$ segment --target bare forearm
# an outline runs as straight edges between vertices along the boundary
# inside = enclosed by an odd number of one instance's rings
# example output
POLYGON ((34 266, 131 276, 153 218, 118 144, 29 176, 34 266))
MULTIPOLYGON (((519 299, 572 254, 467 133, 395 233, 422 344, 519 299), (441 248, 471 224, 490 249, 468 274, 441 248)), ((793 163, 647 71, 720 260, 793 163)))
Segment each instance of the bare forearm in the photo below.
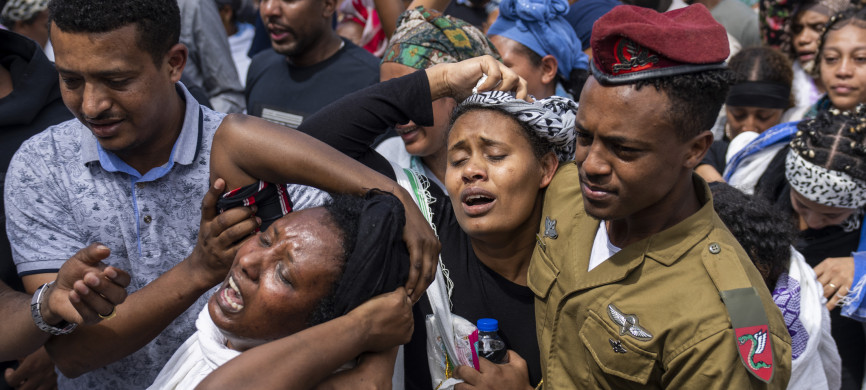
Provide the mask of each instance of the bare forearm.
POLYGON ((0 318, 3 318, 5 323, 3 332, 0 332, 0 361, 10 361, 28 355, 44 344, 48 339, 48 334, 39 330, 34 323, 30 313, 30 304, 31 296, 12 290, 4 283, 0 282, 0 318))
POLYGON ((272 388, 299 389, 308 389, 313 387, 342 365, 353 359, 362 352, 364 333, 358 323, 347 316, 342 316, 325 323, 249 350, 220 367, 199 384, 198 389, 272 388))
POLYGON ((294 183, 313 186, 328 191, 361 195, 373 187, 392 192, 400 188, 395 182, 306 134, 256 118, 233 114, 225 119, 215 137, 212 153, 212 179, 219 177, 226 180, 227 188, 235 188, 253 183, 259 179, 275 183, 294 183))
POLYGON ((190 266, 189 261, 185 260, 149 284, 129 296, 124 303, 116 307, 116 317, 93 326, 81 327, 71 334, 52 338, 46 345, 46 349, 61 371, 67 376, 74 377, 116 361, 136 351, 148 343, 176 318, 181 314, 201 295, 217 282, 212 278, 204 278, 190 266))
POLYGON ((399 347, 395 347, 388 351, 377 353, 362 355, 361 360, 358 366, 352 369, 343 371, 332 375, 314 388, 318 390, 343 389, 390 389, 392 384, 392 380, 397 353, 399 347))

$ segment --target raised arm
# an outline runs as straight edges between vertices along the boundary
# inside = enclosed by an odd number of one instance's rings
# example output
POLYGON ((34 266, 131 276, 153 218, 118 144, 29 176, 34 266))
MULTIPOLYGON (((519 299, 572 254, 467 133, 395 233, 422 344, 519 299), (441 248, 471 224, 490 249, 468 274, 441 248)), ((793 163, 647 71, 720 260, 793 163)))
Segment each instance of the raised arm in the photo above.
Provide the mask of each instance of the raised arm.
POLYGON ((353 93, 327 106, 305 120, 297 130, 311 135, 341 152, 369 166, 370 155, 376 153, 370 146, 374 140, 392 126, 410 121, 423 126, 433 125, 432 101, 444 97, 452 97, 459 101, 469 96, 483 74, 488 74, 488 79, 478 91, 495 90, 513 91, 519 98, 526 98, 525 83, 512 71, 489 55, 457 63, 437 65, 428 69, 376 84, 353 93))

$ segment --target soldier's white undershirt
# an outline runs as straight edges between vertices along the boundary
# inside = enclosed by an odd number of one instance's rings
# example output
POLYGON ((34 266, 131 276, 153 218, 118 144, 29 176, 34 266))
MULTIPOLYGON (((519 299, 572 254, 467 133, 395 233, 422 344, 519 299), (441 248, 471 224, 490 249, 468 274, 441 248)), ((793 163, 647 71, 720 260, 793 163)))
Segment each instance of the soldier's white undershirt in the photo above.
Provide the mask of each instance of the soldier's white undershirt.
POLYGON ((603 220, 602 220, 597 231, 593 244, 589 264, 588 271, 590 271, 618 252, 619 252, 621 248, 617 247, 610 242, 606 229, 606 226, 603 220))

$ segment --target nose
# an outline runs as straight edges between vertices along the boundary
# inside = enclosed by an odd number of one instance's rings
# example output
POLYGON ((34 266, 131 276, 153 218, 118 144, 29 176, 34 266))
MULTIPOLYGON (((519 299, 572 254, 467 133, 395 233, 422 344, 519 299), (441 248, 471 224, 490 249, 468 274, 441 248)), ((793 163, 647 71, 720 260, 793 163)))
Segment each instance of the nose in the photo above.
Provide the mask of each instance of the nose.
POLYGON ((262 0, 260 4, 260 12, 263 19, 267 19, 268 16, 277 16, 279 9, 279 5, 277 0, 262 0))
POLYGON ((104 90, 104 89, 92 83, 86 83, 83 90, 82 103, 81 110, 84 116, 91 118, 98 118, 103 113, 111 108, 111 102, 104 90))
POLYGON ((594 143, 585 147, 585 157, 579 165, 587 176, 587 178, 604 176, 611 174, 611 168, 604 156, 604 152, 598 142, 592 142, 594 143))
POLYGON ((809 28, 804 26, 800 32, 794 36, 794 41, 795 45, 800 46, 806 46, 812 43, 815 39, 809 28))
POLYGON ((250 247, 257 245, 258 237, 253 237, 247 241, 238 253, 236 259, 242 273, 251 280, 257 280, 259 277, 262 264, 262 260, 266 250, 261 248, 251 249, 250 247))
POLYGON ((843 56, 840 60, 835 72, 836 76, 840 78, 845 78, 852 77, 854 68, 851 59, 843 56))
POLYGON ((756 132, 760 132, 756 117, 753 115, 748 115, 742 123, 739 133, 749 131, 756 132))
POLYGON ((461 173, 462 175, 463 182, 467 184, 479 181, 483 181, 487 179, 486 166, 481 158, 472 156, 469 159, 464 166, 461 173))
POLYGON ((805 222, 808 227, 812 229, 820 229, 828 225, 827 221, 825 217, 819 213, 810 212, 806 211, 807 212, 801 212, 801 216, 805 222))

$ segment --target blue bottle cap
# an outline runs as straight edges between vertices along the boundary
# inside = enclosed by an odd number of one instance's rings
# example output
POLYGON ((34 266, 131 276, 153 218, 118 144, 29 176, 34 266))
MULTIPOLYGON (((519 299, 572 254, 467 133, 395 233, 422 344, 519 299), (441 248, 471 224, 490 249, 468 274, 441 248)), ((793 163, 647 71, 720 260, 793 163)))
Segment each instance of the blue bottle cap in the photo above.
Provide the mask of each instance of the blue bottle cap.
POLYGON ((493 332, 498 331, 498 322, 496 319, 486 318, 482 318, 477 321, 477 327, 479 331, 486 332, 493 332))

